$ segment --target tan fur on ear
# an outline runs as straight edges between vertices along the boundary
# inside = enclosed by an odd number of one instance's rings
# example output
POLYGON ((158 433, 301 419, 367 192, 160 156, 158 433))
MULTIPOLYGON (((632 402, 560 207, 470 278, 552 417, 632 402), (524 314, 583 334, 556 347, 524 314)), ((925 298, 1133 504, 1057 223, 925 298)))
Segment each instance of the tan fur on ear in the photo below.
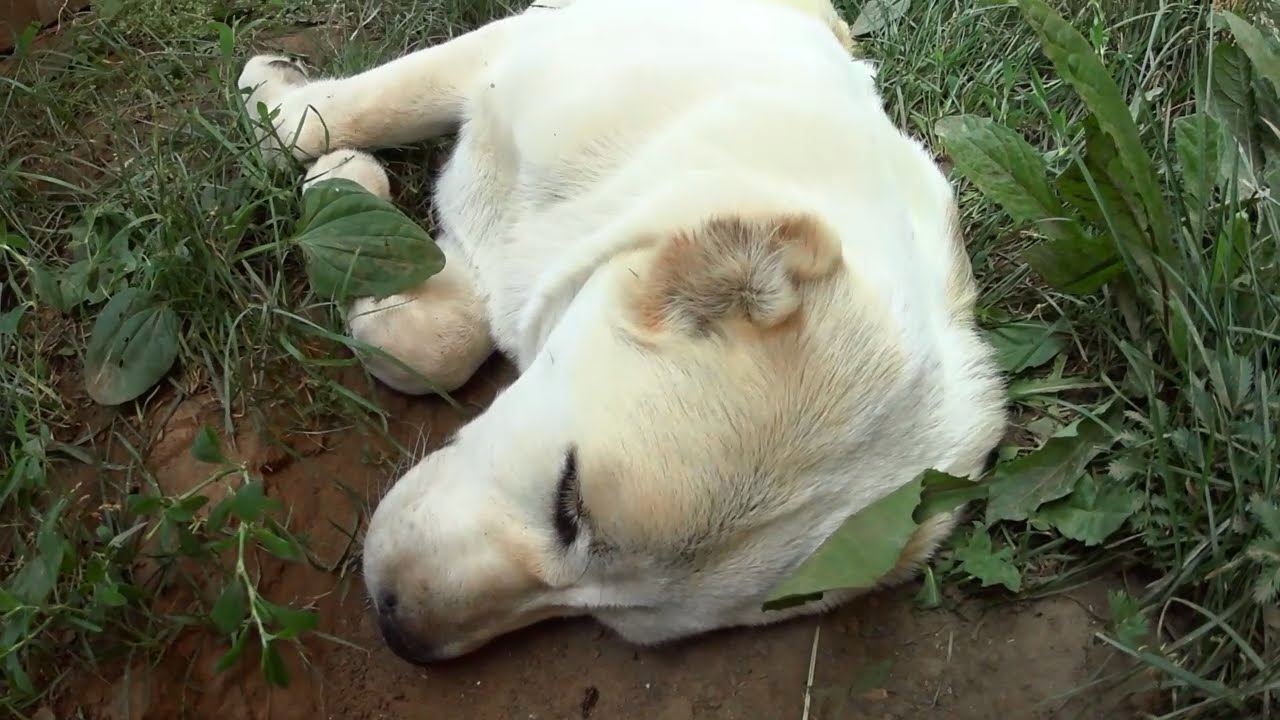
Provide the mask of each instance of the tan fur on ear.
POLYGON ((739 318, 763 329, 778 325, 798 310, 802 303, 801 283, 819 280, 835 272, 842 263, 841 247, 835 235, 817 219, 804 215, 783 215, 760 219, 729 217, 711 219, 696 229, 678 232, 660 244, 655 257, 639 282, 635 303, 636 317, 641 329, 652 332, 663 330, 701 334, 709 331, 714 323, 739 318))

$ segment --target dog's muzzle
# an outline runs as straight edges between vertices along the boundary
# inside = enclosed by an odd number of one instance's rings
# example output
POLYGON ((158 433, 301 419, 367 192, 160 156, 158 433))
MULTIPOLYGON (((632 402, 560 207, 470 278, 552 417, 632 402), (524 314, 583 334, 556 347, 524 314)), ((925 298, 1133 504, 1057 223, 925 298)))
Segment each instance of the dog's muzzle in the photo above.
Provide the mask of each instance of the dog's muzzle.
POLYGON ((392 652, 402 659, 416 665, 427 665, 440 657, 432 648, 415 638, 413 633, 405 629, 398 614, 398 604, 394 595, 385 595, 376 602, 377 621, 380 633, 385 643, 392 652))

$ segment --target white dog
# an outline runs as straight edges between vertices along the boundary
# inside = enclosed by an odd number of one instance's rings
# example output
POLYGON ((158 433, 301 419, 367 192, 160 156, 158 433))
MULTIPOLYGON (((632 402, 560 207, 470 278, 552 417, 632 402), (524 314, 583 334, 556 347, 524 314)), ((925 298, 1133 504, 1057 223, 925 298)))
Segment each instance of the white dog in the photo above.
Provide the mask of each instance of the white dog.
MULTIPOLYGON (((730 626, 764 624, 833 607, 866 588, 830 593, 821 601, 783 611, 763 612, 762 600, 848 517, 932 468, 962 475, 977 475, 1005 428, 1002 380, 972 318, 975 288, 951 188, 923 146, 896 130, 884 112, 870 65, 851 59, 827 16, 774 0, 564 0, 530 9, 349 78, 310 81, 286 59, 262 56, 250 60, 241 78, 250 106, 279 110, 274 131, 298 158, 316 161, 307 178, 346 176, 387 197, 387 177, 364 149, 417 142, 459 128, 456 147, 434 190, 447 266, 414 294, 355 303, 351 331, 449 389, 461 385, 495 348, 514 359, 522 375, 482 414, 402 476, 378 506, 365 541, 364 573, 385 640, 399 655, 417 663, 459 656, 510 630, 553 616, 591 615, 634 643, 656 643, 730 626)), ((910 578, 953 528, 956 517, 945 514, 921 527, 882 586, 910 578)), ((415 377, 371 359, 371 372, 406 393, 427 390, 415 377)))

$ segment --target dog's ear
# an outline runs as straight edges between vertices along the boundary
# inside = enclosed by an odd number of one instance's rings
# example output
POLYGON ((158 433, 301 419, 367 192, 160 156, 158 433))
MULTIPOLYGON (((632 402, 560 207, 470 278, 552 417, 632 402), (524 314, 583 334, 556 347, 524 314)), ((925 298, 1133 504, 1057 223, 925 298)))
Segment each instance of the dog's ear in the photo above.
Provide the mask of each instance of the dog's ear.
POLYGON ((810 215, 780 215, 761 218, 726 217, 709 220, 700 226, 674 233, 660 241, 648 266, 633 280, 630 306, 637 331, 643 335, 672 332, 700 335, 713 331, 719 324, 736 319, 762 329, 777 326, 792 316, 802 305, 803 285, 831 276, 843 265, 840 241, 826 225, 810 215))

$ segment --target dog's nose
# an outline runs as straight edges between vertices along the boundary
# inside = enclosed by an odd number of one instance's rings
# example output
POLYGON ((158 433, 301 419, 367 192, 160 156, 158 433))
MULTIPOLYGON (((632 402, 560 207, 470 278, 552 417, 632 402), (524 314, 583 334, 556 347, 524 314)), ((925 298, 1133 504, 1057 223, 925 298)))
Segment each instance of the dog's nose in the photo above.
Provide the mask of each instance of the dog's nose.
POLYGON ((426 665, 437 659, 438 655, 429 645, 418 640, 411 631, 406 629, 397 611, 397 598, 393 595, 385 595, 379 603, 377 620, 380 633, 385 643, 392 652, 405 661, 418 665, 426 665))
POLYGON ((385 614, 392 613, 396 610, 398 603, 398 598, 393 592, 386 592, 381 595, 377 604, 379 612, 385 614))

